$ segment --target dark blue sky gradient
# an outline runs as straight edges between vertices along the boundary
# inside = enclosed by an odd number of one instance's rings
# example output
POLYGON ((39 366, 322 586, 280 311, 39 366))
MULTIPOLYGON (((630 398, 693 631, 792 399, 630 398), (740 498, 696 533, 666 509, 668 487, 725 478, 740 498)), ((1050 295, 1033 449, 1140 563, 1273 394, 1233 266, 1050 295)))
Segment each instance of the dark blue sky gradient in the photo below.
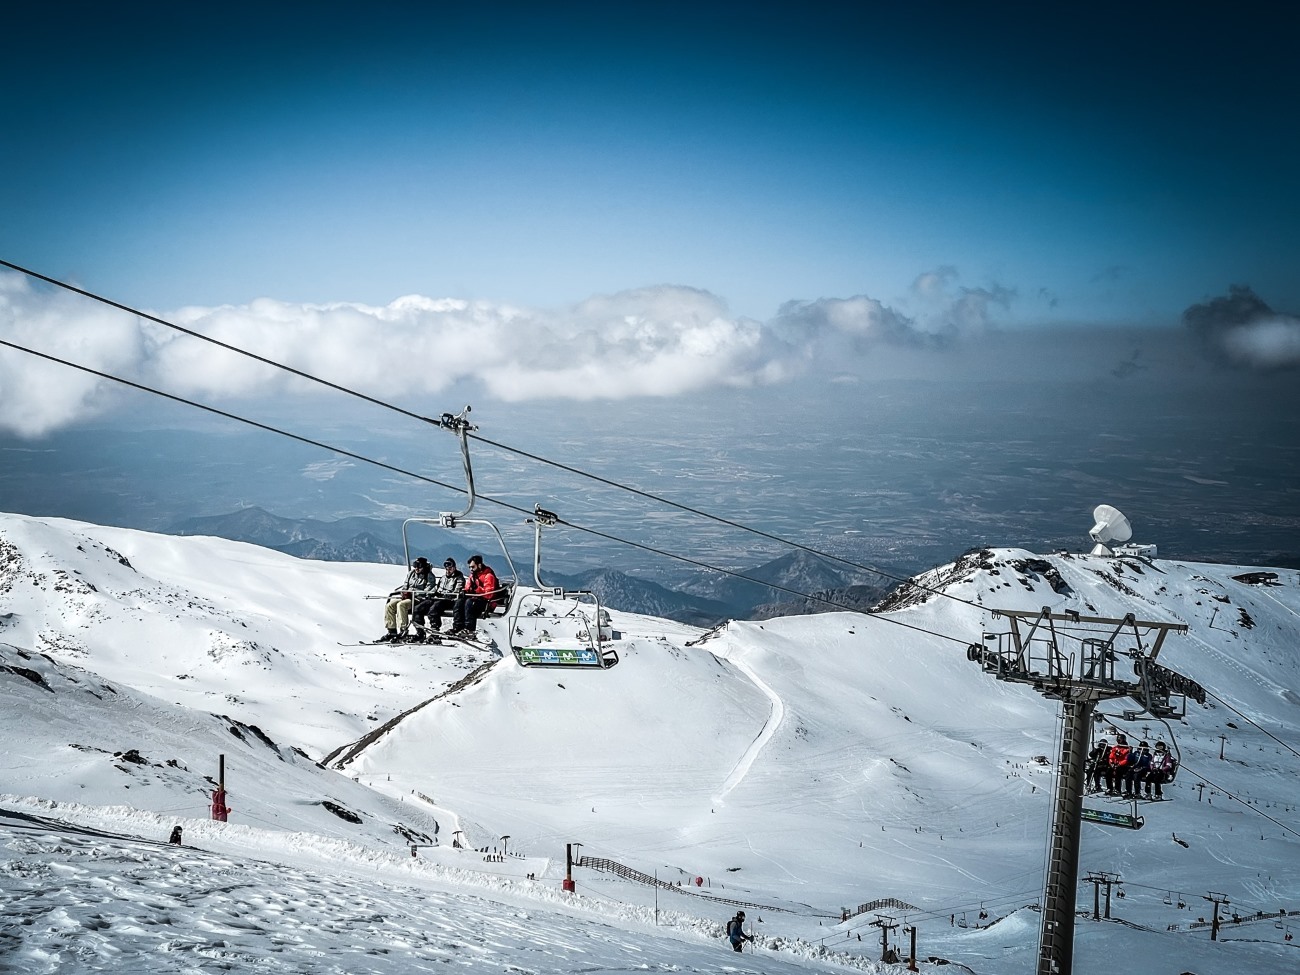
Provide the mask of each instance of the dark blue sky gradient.
POLYGON ((645 284, 683 284, 720 294, 735 312, 767 320, 785 300, 865 294, 896 302, 919 273, 953 266, 966 286, 1014 290, 1008 324, 1112 322, 1174 324, 1186 306, 1246 283, 1279 311, 1300 311, 1300 207, 1294 27, 1280 7, 1145 5, 1140 9, 1030 5, 553 5, 335 4, 201 7, 151 4, 25 8, 9 15, 1 41, 0 256, 155 309, 253 299, 386 301, 410 292, 554 306, 645 284))

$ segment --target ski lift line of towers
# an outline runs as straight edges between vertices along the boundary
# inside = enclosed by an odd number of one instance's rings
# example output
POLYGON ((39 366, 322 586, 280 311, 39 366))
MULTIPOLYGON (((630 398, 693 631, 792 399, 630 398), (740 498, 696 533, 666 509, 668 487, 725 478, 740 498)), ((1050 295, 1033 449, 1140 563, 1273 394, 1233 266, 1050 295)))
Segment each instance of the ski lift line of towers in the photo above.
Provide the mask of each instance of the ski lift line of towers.
POLYGON ((519 584, 518 575, 500 530, 490 520, 469 517, 477 501, 467 434, 476 428, 466 418, 471 409, 468 405, 460 414, 442 413, 438 426, 453 433, 459 440, 467 490, 467 502, 463 512, 442 512, 435 518, 412 518, 404 520, 402 530, 405 564, 411 565, 410 527, 419 523, 452 530, 471 525, 484 527, 496 538, 509 573, 509 581, 499 579, 500 608, 496 613, 505 617, 510 649, 521 667, 595 669, 604 671, 619 661, 617 652, 609 643, 618 638, 607 611, 601 606, 598 596, 589 590, 569 590, 544 584, 541 578, 541 552, 542 528, 556 526, 559 517, 535 504, 534 516, 529 519, 535 530, 533 577, 537 588, 530 589, 519 584))
MULTIPOLYGON (((1045 606, 1041 611, 991 610, 994 618, 1007 621, 1007 632, 983 634, 983 643, 969 646, 966 657, 999 680, 1029 684, 1035 691, 1061 702, 1061 746, 1054 799, 1036 975, 1071 975, 1085 770, 1093 714, 1100 700, 1129 697, 1156 719, 1183 718, 1188 696, 1204 705, 1206 693, 1201 685, 1157 663, 1161 647, 1169 633, 1186 633, 1187 625, 1137 619, 1131 613, 1121 619, 1082 615, 1073 611, 1055 613, 1045 606), (1080 635, 1079 652, 1066 655, 1060 650, 1059 637, 1072 632, 1080 635), (1121 656, 1132 659, 1134 680, 1117 674, 1115 666, 1121 656), (1116 642, 1122 639, 1132 646, 1121 649, 1116 642)), ((1133 534, 1129 521, 1114 507, 1102 504, 1094 510, 1093 555, 1154 554, 1155 546, 1118 546, 1133 534)), ((1141 824, 1136 818, 1113 814, 1092 820, 1137 829, 1141 824)))

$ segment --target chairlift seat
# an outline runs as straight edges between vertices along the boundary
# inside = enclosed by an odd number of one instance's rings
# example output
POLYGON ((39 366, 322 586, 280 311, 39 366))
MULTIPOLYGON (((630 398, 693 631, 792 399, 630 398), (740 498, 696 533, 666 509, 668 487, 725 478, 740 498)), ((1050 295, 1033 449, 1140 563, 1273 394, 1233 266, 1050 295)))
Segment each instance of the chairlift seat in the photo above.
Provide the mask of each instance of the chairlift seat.
POLYGON ((516 587, 514 582, 506 581, 501 583, 494 593, 493 600, 483 615, 499 617, 507 615, 511 605, 516 587))

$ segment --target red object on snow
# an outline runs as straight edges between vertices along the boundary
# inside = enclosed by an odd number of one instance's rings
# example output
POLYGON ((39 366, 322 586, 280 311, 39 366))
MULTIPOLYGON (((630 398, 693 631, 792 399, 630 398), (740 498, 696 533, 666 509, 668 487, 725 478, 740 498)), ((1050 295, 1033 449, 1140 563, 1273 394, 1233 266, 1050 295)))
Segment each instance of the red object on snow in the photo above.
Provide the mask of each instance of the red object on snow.
POLYGON ((215 821, 226 822, 230 809, 225 805, 226 793, 224 789, 219 788, 213 791, 211 809, 211 818, 215 821))

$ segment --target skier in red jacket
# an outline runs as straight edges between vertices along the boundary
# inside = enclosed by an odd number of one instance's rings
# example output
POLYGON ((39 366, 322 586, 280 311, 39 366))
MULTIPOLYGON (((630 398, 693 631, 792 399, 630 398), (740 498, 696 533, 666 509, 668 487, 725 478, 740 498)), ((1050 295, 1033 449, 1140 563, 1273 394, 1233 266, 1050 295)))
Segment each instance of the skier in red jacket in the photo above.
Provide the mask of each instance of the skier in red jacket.
POLYGON ((454 612, 452 636, 471 637, 475 636, 477 620, 497 605, 501 596, 500 584, 493 570, 484 563, 481 555, 475 554, 468 561, 469 574, 454 612))
POLYGON ((1126 782, 1129 771, 1135 760, 1135 756, 1124 734, 1117 734, 1116 743, 1111 749, 1109 756, 1109 765, 1106 773, 1107 795, 1117 795, 1122 785, 1126 782))

